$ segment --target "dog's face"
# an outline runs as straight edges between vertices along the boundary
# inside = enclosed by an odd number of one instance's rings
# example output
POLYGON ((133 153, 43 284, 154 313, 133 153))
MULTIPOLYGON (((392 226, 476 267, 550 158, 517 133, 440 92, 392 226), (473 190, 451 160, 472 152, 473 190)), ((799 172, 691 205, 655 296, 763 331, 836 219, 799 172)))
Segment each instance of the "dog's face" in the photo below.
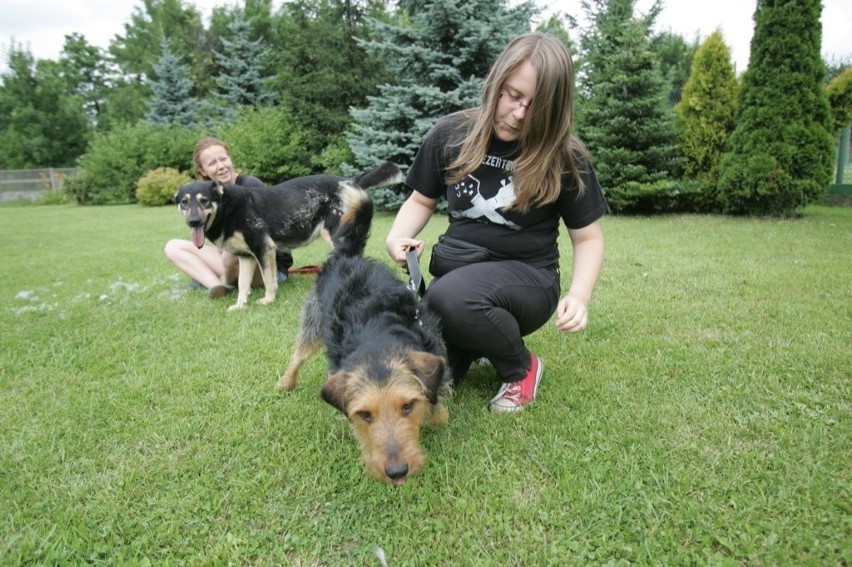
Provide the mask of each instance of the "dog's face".
POLYGON ((215 218, 224 190, 221 184, 211 181, 196 181, 182 185, 176 193, 174 199, 179 211, 184 217, 187 224, 191 229, 192 241, 197 248, 203 248, 205 237, 205 231, 215 218))
MULTIPOLYGON (((445 359, 430 353, 411 351, 399 358, 358 362, 329 375, 321 391, 321 398, 347 415, 360 447, 365 464, 373 476, 382 481, 400 485, 422 468, 425 460, 419 445, 420 429, 422 425, 437 424, 433 412, 438 401, 438 389, 446 367, 445 359), (384 378, 377 381, 374 376, 378 370, 384 378)), ((446 414, 438 418, 445 420, 446 414)))

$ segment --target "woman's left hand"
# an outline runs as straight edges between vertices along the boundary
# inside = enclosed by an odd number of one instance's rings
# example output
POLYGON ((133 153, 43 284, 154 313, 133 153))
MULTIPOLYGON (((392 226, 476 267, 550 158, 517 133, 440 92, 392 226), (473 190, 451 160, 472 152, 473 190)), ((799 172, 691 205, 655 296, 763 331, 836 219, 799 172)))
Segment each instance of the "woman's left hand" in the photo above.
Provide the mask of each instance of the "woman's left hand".
POLYGON ((588 321, 588 309, 585 303, 569 295, 561 299, 557 306, 555 323, 558 330, 563 333, 577 332, 586 328, 588 321))

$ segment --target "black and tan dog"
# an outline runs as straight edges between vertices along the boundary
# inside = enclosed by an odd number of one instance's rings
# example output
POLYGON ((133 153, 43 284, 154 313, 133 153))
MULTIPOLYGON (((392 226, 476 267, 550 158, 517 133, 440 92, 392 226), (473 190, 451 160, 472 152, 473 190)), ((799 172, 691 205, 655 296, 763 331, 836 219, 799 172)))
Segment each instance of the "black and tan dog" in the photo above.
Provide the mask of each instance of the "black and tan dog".
POLYGON ((199 248, 203 247, 205 237, 221 248, 235 254, 239 261, 238 293, 237 300, 230 310, 242 308, 247 303, 255 268, 259 265, 266 293, 257 303, 268 304, 275 299, 277 291, 277 275, 276 252, 287 250, 310 243, 322 232, 328 241, 347 211, 347 203, 357 203, 364 190, 400 182, 403 177, 398 167, 390 162, 386 162, 376 168, 351 179, 329 175, 315 175, 297 178, 266 188, 251 188, 211 181, 196 181, 181 186, 175 196, 175 202, 191 230, 193 243, 199 248))
POLYGON ((295 386, 300 365, 310 356, 325 346, 328 362, 328 374, 321 391, 321 397, 348 417, 369 471, 380 480, 400 485, 421 468, 425 460, 419 445, 421 425, 441 425, 448 421, 445 399, 451 394, 451 379, 437 318, 424 306, 419 308, 416 297, 387 266, 361 256, 369 233, 373 206, 368 197, 345 215, 333 236, 334 250, 318 277, 316 285, 306 299, 301 316, 301 328, 287 370, 276 384, 277 388, 290 389, 295 386))

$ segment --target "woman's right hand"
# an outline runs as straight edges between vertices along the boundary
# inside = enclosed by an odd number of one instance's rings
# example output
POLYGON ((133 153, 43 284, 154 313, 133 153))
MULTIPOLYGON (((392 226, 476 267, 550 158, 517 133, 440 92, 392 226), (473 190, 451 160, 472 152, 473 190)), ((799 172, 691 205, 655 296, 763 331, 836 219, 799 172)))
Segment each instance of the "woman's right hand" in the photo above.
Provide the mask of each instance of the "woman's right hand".
POLYGON ((402 267, 407 267, 407 254, 410 248, 415 248, 417 257, 420 258, 424 250, 425 245, 424 241, 404 237, 394 238, 389 237, 386 241, 386 248, 392 260, 402 267))

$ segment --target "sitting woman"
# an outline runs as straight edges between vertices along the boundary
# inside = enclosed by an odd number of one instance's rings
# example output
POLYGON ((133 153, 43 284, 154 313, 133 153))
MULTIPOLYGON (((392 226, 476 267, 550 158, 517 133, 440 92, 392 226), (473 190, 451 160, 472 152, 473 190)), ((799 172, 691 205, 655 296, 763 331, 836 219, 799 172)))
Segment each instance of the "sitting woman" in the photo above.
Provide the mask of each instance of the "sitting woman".
MULTIPOLYGON (((164 252, 167 258, 191 278, 191 285, 207 289, 211 298, 223 297, 235 289, 238 277, 238 260, 234 255, 208 244, 198 249, 190 240, 172 239, 165 244, 164 252)), ((254 176, 236 173, 229 150, 224 142, 216 138, 209 137, 201 140, 196 144, 193 154, 193 161, 198 179, 205 180, 212 180, 249 187, 265 187, 264 183, 254 176)), ((283 283, 287 278, 288 271, 294 262, 290 252, 281 252, 277 255, 278 283, 283 283)), ((255 270, 252 286, 259 287, 263 285, 259 270, 255 270)))

